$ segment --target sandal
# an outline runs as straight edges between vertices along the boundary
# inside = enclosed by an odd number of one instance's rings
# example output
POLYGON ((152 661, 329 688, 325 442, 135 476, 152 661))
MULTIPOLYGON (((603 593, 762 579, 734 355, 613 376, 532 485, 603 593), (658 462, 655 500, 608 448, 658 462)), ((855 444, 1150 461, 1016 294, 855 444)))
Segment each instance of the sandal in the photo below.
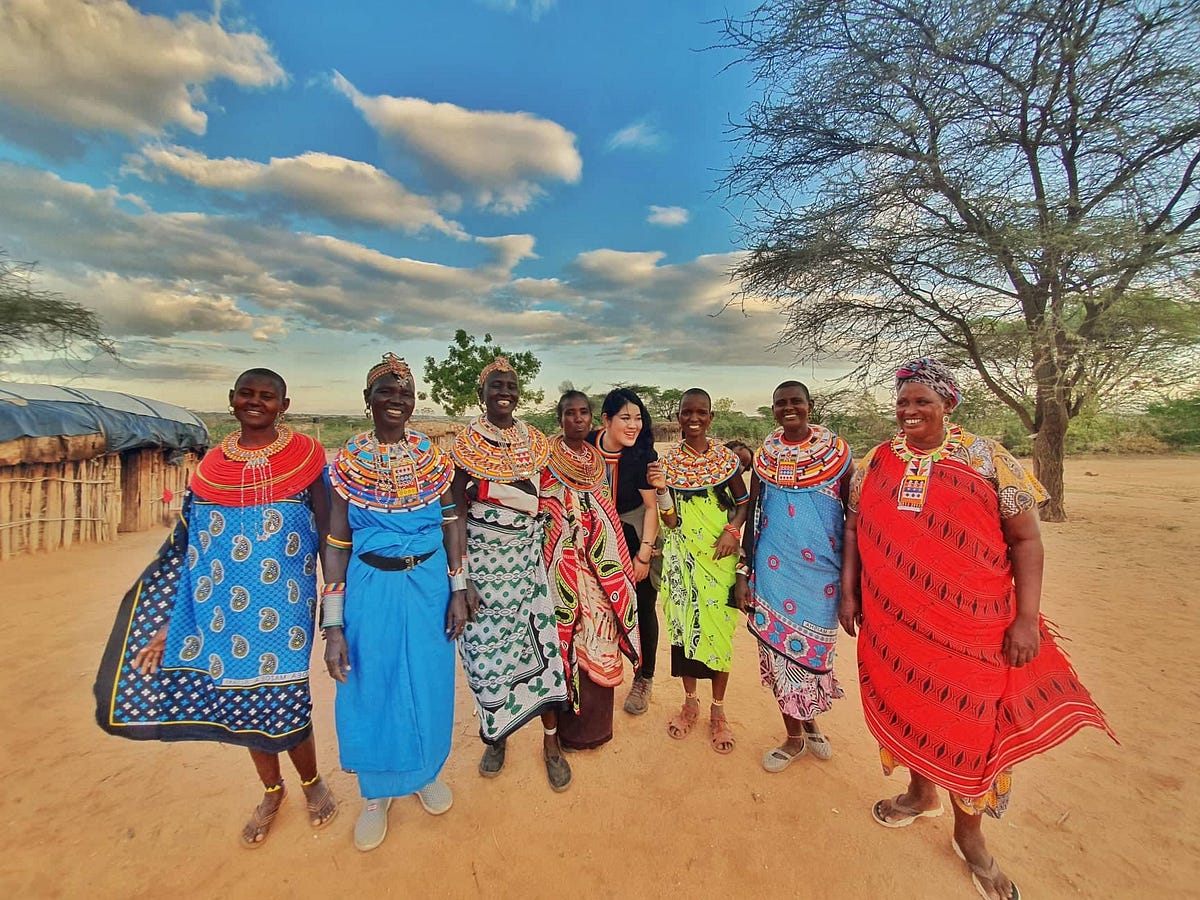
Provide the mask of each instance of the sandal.
POLYGON ((668 721, 667 728, 669 736, 674 739, 683 739, 692 729, 699 717, 699 703, 698 698, 686 698, 679 712, 668 721))
POLYGON ((312 827, 316 830, 322 829, 329 825, 336 817, 339 810, 339 806, 331 790, 318 774, 315 781, 307 785, 302 784, 307 801, 306 805, 312 827), (322 791, 314 797, 314 793, 319 787, 322 791))
POLYGON ((277 791, 267 791, 265 797, 254 810, 249 820, 244 827, 240 839, 242 846, 246 849, 258 849, 264 844, 270 832, 271 826, 279 810, 286 795, 286 789, 281 785, 277 791), (264 812, 263 808, 269 797, 273 797, 276 793, 280 794, 278 800, 269 812, 264 812))
POLYGON ((874 820, 883 827, 892 828, 906 827, 912 824, 916 819, 924 817, 940 817, 945 809, 940 805, 933 809, 927 810, 919 810, 908 807, 900 803, 901 794, 893 798, 879 800, 872 807, 871 814, 874 820), (899 818, 889 820, 888 815, 899 814, 899 818), (890 809, 885 809, 885 804, 890 804, 890 809))
MULTIPOLYGON (((973 883, 980 896, 986 900, 992 900, 992 896, 985 887, 981 879, 986 879, 989 884, 1002 874, 1001 870, 994 856, 990 866, 985 868, 972 863, 966 859, 965 855, 957 843, 956 839, 952 838, 952 849, 959 858, 966 862, 970 870, 973 883)), ((1016 884, 1010 880, 1010 892, 1006 900, 1021 900, 1021 894, 1016 884)))
POLYGON ((734 735, 729 726, 728 721, 723 712, 716 716, 710 716, 710 742, 714 750, 722 755, 731 753, 734 748, 735 742, 734 735))

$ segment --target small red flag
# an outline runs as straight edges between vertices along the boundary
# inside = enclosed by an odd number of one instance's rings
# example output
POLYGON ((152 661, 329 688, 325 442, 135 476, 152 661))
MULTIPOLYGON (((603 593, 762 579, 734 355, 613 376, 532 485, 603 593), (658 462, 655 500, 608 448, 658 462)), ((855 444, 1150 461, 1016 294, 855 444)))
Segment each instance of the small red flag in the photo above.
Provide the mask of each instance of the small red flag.
POLYGON ((169 505, 174 498, 174 493, 168 488, 164 488, 162 495, 162 500, 164 504, 169 505))

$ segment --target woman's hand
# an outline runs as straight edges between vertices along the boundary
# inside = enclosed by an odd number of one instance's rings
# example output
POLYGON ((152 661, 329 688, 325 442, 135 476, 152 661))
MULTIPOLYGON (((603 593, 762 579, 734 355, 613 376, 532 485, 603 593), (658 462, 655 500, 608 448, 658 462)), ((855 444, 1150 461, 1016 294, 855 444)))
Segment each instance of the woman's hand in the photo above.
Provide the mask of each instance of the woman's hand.
POLYGON ((726 529, 721 534, 716 541, 712 545, 715 549, 713 555, 713 560, 719 560, 726 557, 737 554, 739 550, 740 536, 726 529))
POLYGON ((852 637, 856 636, 858 627, 862 624, 862 612, 861 599, 856 585, 848 588, 843 581, 842 593, 838 606, 838 618, 841 625, 848 635, 852 637))
POLYGON ((482 602, 482 598, 474 584, 468 576, 465 596, 466 616, 466 620, 473 621, 476 619, 477 612, 482 602))
POLYGON ((466 624, 473 616, 468 610, 467 595, 467 590, 456 590, 451 593, 450 601, 448 607, 446 621, 446 635, 452 640, 458 639, 462 634, 466 624))
POLYGON ((1002 650, 1009 664, 1014 667, 1020 667, 1030 662, 1038 655, 1040 648, 1039 624, 1037 618, 1030 619, 1018 615, 1006 630, 1002 646, 1002 650))
POLYGON ((659 461, 654 461, 647 464, 646 475, 647 483, 654 488, 656 492, 665 491, 667 487, 666 483, 665 474, 659 461))
POLYGON ((649 575, 651 563, 650 561, 643 562, 641 559, 635 556, 632 561, 634 573, 634 584, 638 583, 646 579, 649 575))
POLYGON ((734 599, 741 611, 748 613, 752 612, 754 604, 748 581, 745 576, 738 575, 734 588, 734 599))
POLYGON ((161 665, 165 650, 165 644, 168 632, 168 624, 158 630, 145 647, 138 651, 133 662, 133 667, 142 675, 152 674, 156 673, 161 665))
POLYGON ((344 629, 338 625, 323 630, 325 641, 324 659, 329 675, 340 683, 346 683, 348 673, 351 669, 348 656, 348 647, 344 634, 344 629))

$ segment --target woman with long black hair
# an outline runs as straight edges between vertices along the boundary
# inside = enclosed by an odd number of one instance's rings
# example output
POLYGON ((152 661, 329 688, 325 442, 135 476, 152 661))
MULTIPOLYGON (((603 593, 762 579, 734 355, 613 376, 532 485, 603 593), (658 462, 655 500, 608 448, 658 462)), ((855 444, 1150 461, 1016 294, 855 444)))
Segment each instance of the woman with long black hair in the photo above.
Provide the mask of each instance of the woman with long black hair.
POLYGON ((641 655, 631 689, 624 703, 624 710, 634 716, 647 712, 654 677, 659 626, 656 608, 661 565, 661 551, 656 547, 659 529, 656 492, 649 479, 662 475, 654 445, 651 416, 640 398, 628 388, 615 388, 605 397, 601 409, 602 428, 589 433, 588 441, 597 447, 604 459, 611 496, 622 523, 622 529, 634 570, 641 655))

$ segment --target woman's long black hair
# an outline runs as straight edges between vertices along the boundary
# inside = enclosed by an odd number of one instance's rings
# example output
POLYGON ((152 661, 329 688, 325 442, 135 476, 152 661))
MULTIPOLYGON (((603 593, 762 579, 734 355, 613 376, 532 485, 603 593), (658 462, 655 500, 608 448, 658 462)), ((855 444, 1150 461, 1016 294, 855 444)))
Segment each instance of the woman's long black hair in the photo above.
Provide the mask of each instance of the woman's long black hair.
POLYGON ((651 416, 641 399, 632 391, 627 388, 615 388, 606 395, 601 407, 602 414, 612 419, 628 404, 636 406, 640 411, 642 422, 642 428, 632 448, 636 456, 643 459, 649 459, 654 450, 654 439, 651 416))

